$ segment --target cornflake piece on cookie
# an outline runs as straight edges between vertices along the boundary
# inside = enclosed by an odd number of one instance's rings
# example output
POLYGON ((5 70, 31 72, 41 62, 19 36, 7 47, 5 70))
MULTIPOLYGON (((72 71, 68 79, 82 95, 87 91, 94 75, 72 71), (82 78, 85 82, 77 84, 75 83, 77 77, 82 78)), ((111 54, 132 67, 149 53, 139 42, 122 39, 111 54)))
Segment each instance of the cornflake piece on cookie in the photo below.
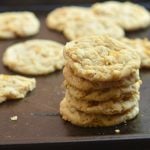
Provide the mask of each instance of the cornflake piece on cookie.
POLYGON ((38 19, 34 14, 34 13, 28 11, 24 11, 22 12, 8 12, 0 13, 0 39, 6 39, 20 37, 25 37, 33 35, 39 33, 40 23, 38 19))
POLYGON ((36 86, 36 80, 33 78, 29 78, 21 76, 13 75, 7 75, 1 74, 0 77, 0 103, 1 103, 7 100, 20 99, 24 98, 28 92, 33 90, 36 86))
POLYGON ((56 71, 54 70, 62 69, 64 65, 63 50, 63 45, 59 43, 54 41, 48 40, 36 39, 38 40, 31 40, 16 44, 12 45, 13 46, 8 47, 3 56, 3 64, 12 70, 23 74, 32 75, 41 75, 50 73, 56 71))

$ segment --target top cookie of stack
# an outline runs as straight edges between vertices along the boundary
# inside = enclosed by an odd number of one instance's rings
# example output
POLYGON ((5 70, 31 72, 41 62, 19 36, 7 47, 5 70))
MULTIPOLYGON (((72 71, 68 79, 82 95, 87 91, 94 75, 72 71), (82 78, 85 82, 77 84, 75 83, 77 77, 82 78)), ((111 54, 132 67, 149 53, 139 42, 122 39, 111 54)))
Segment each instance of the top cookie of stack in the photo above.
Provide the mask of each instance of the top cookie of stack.
POLYGON ((92 81, 102 81, 100 82, 109 81, 116 81, 121 79, 127 77, 133 73, 138 69, 139 69, 140 63, 139 57, 135 51, 117 40, 111 38, 107 36, 91 36, 93 37, 82 38, 78 40, 73 41, 67 44, 66 45, 64 51, 64 56, 67 61, 67 65, 74 70, 75 75, 79 76, 85 79, 92 81))
POLYGON ((64 120, 67 120, 76 125, 87 127, 104 126, 110 126, 114 125, 119 124, 133 118, 138 114, 139 110, 138 102, 139 98, 139 92, 140 82, 139 73, 140 63, 140 59, 138 55, 134 50, 115 39, 111 38, 107 36, 93 36, 89 37, 86 37, 67 43, 64 49, 64 55, 66 60, 66 64, 63 72, 65 79, 66 92, 65 97, 60 104, 60 112, 64 120))

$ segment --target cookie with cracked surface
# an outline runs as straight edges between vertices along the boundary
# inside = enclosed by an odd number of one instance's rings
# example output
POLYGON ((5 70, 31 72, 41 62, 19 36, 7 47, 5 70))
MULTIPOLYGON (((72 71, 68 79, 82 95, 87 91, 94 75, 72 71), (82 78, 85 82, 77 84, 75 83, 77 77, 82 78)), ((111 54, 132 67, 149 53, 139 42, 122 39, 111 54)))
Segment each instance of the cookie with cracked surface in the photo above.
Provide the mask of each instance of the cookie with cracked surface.
POLYGON ((65 98, 67 102, 68 102, 70 106, 75 108, 80 111, 84 112, 88 114, 100 114, 111 115, 120 114, 125 112, 129 110, 135 106, 136 106, 139 100, 139 92, 137 91, 138 92, 131 95, 130 93, 130 97, 128 96, 127 98, 119 99, 114 99, 116 100, 109 99, 109 101, 101 102, 96 101, 93 99, 90 101, 85 101, 81 99, 79 100, 78 98, 78 100, 72 97, 67 93, 65 94, 65 98))
POLYGON ((64 48, 64 56, 67 61, 67 64, 71 67, 74 72, 74 74, 90 81, 95 82, 102 81, 100 82, 111 81, 116 81, 120 80, 129 76, 133 73, 137 71, 136 70, 140 68, 140 65, 141 61, 139 56, 135 51, 135 50, 127 46, 123 43, 118 40, 115 39, 108 36, 92 36, 88 37, 84 37, 67 43, 64 48))
POLYGON ((9 39, 19 37, 25 37, 34 35, 38 33, 39 32, 40 24, 40 23, 38 19, 35 15, 34 13, 28 11, 25 11, 21 12, 8 12, 0 13, 0 39, 9 39))
POLYGON ((99 19, 99 20, 94 18, 90 19, 89 20, 89 16, 87 19, 77 20, 73 20, 66 23, 66 28, 64 30, 64 34, 69 40, 73 40, 77 39, 81 37, 95 35, 108 35, 115 38, 120 38, 124 36, 124 30, 120 27, 112 22, 108 19, 99 19))
POLYGON ((68 6, 64 7, 57 8, 52 11, 47 15, 46 22, 48 28, 60 31, 63 31, 65 27, 67 22, 70 22, 70 20, 78 20, 83 19, 89 17, 93 17, 94 15, 91 10, 85 7, 74 6, 70 6, 66 7, 68 6))
POLYGON ((137 4, 136 4, 129 2, 123 2, 112 1, 108 2, 100 3, 95 3, 92 7, 93 12, 99 17, 106 17, 113 21, 122 27, 123 29, 128 30, 136 30, 141 28, 145 28, 149 26, 150 24, 150 15, 149 11, 144 8, 144 7, 137 4))
POLYGON ((70 106, 68 102, 67 102, 65 98, 61 101, 60 106, 60 113, 63 119, 70 122, 75 125, 83 127, 96 127, 100 126, 103 127, 108 126, 112 126, 120 124, 125 122, 134 118, 138 115, 139 111, 139 107, 138 104, 131 109, 124 113, 115 115, 108 115, 92 114, 88 114, 81 111, 79 111, 73 107, 70 106))
POLYGON ((130 76, 127 77, 122 79, 122 80, 117 81, 105 82, 90 82, 90 81, 83 78, 79 77, 75 75, 70 67, 66 65, 63 70, 63 72, 66 82, 72 86, 80 90, 85 91, 90 91, 102 89, 113 88, 127 87, 131 85, 140 80, 139 74, 139 70, 138 70, 130 75, 130 76))
POLYGON ((36 40, 31 40, 20 43, 15 44, 7 48, 8 49, 4 52, 3 59, 3 64, 12 70, 23 74, 32 75, 41 75, 50 73, 56 71, 54 70, 62 69, 64 65, 63 50, 63 45, 57 42, 49 40, 44 40, 38 39, 36 40))
POLYGON ((92 100, 100 102, 101 101, 109 101, 110 99, 113 100, 117 100, 124 99, 130 97, 135 94, 138 93, 140 86, 141 82, 139 80, 138 82, 134 84, 127 87, 113 88, 103 89, 91 91, 87 91, 79 90, 79 89, 74 87, 70 85, 65 82, 66 92, 69 93, 70 96, 74 99, 85 101, 94 101, 92 100))
POLYGON ((1 103, 7 100, 20 99, 24 98, 28 92, 33 90, 36 86, 36 80, 33 78, 29 78, 21 76, 15 75, 7 75, 1 74, 0 77, 0 103, 1 103))

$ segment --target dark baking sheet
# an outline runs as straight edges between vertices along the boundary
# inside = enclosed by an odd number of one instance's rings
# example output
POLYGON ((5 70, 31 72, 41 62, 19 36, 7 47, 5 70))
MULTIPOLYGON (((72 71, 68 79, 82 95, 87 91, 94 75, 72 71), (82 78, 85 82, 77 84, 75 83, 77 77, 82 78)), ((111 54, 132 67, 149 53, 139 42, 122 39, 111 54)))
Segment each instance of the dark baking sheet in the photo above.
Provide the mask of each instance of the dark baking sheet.
MULTIPOLYGON (((59 115, 59 103, 62 99, 64 95, 64 90, 62 86, 63 78, 62 71, 58 71, 49 75, 37 77, 37 88, 25 98, 19 101, 8 101, 0 105, 0 149, 27 149, 25 148, 47 149, 51 148, 55 149, 59 148, 72 149, 82 149, 84 148, 89 149, 93 148, 95 149, 105 146, 105 150, 107 148, 127 148, 132 147, 137 149, 149 147, 150 137, 150 95, 149 97, 150 89, 150 70, 141 70, 141 77, 143 82, 141 90, 140 113, 137 118, 129 122, 125 125, 121 125, 113 127, 103 128, 82 128, 74 126, 67 122, 63 121, 59 115), (19 116, 17 121, 11 121, 10 117, 15 115, 19 116), (114 129, 120 129, 120 134, 115 133, 114 129)), ((41 12, 37 14, 40 19, 42 24, 41 26, 40 33, 33 37, 27 38, 28 39, 41 38, 55 40, 62 43, 66 43, 67 41, 63 35, 57 32, 50 30, 48 30, 45 24, 45 18, 48 12, 41 12)), ((14 40, 8 40, 0 41, 0 56, 1 58, 5 49, 12 44, 18 42, 26 40, 27 39, 18 39, 14 40)), ((150 37, 150 28, 148 29, 133 32, 126 34, 130 37, 150 37)), ((0 73, 15 74, 6 68, 0 62, 0 73)))

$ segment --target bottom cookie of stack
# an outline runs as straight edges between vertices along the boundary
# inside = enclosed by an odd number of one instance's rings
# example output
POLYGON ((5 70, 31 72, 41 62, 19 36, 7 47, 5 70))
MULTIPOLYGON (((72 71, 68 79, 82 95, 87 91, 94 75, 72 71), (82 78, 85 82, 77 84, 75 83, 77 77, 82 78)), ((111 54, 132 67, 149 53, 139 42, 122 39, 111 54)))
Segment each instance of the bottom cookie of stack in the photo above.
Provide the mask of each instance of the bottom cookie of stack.
POLYGON ((89 113, 91 114, 89 114, 82 111, 80 111, 70 105, 66 99, 65 97, 61 102, 60 105, 60 114, 61 114, 63 119, 70 122, 75 125, 85 127, 95 127, 111 126, 116 125, 121 123, 125 123, 128 120, 130 120, 136 117, 139 112, 139 105, 137 101, 137 104, 127 111, 123 113, 114 115, 110 115, 96 114, 89 113))

